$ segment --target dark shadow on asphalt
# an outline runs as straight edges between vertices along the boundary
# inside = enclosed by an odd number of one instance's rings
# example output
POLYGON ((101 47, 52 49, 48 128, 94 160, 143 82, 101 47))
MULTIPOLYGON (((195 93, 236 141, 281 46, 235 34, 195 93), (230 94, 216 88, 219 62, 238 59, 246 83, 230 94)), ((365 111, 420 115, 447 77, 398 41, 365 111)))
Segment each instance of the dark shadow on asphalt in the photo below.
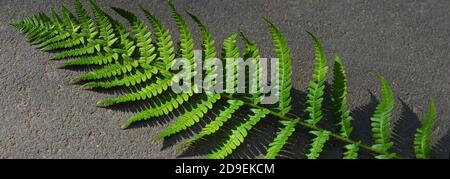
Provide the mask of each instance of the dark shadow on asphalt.
POLYGON ((368 91, 369 102, 366 104, 355 108, 351 110, 351 116, 353 120, 352 123, 353 129, 352 133, 350 137, 356 140, 366 144, 370 144, 372 143, 372 139, 371 124, 370 118, 375 110, 375 109, 378 104, 378 100, 372 92, 368 91))
POLYGON ((414 158, 414 145, 413 147, 414 136, 417 128, 421 126, 420 120, 416 113, 411 109, 411 107, 406 104, 403 100, 399 99, 401 103, 401 114, 399 119, 394 124, 392 136, 394 143, 393 151, 397 153, 402 156, 409 158, 414 158))
POLYGON ((448 130, 446 134, 437 141, 433 146, 431 152, 431 158, 442 159, 450 159, 450 130, 448 130))

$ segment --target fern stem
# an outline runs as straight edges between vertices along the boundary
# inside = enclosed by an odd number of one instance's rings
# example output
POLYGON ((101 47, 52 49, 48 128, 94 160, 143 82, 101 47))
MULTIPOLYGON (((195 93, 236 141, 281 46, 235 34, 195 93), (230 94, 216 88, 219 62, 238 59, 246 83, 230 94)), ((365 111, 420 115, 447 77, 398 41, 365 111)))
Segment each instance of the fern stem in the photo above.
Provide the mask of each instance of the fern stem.
MULTIPOLYGON (((319 131, 329 132, 331 137, 344 142, 358 146, 358 147, 366 150, 373 153, 385 155, 390 154, 389 152, 381 151, 373 148, 360 142, 353 140, 335 133, 326 129, 312 125, 309 124, 300 120, 300 117, 295 118, 289 117, 279 113, 272 110, 269 110, 269 114, 270 114, 284 120, 299 120, 298 124, 306 128, 308 128, 312 130, 319 131)), ((258 109, 268 109, 266 108, 252 103, 244 102, 244 104, 258 109)), ((230 99, 235 99, 235 98, 227 94, 220 94, 224 97, 230 99)), ((396 155, 392 158, 398 159, 402 159, 404 158, 396 155)))

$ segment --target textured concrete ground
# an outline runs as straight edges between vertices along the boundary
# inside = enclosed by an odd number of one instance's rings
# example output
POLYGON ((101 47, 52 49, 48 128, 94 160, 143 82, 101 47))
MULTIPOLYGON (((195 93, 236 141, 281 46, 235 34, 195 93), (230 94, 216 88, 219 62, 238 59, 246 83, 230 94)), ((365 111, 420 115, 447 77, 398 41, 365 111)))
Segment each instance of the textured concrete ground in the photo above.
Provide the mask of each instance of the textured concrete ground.
MULTIPOLYGON (((438 118, 434 126, 433 139, 434 146, 433 158, 448 158, 450 145, 449 135, 450 121, 450 47, 450 0, 406 0, 402 1, 374 0, 359 1, 353 0, 336 1, 316 0, 286 1, 271 0, 235 1, 206 0, 188 1, 175 0, 175 4, 180 9, 185 8, 198 15, 207 26, 218 43, 233 32, 241 29, 258 42, 264 57, 272 57, 274 53, 272 49, 271 38, 262 18, 267 17, 277 25, 286 37, 293 53, 294 87, 299 91, 304 91, 313 69, 313 49, 306 31, 314 32, 320 38, 327 53, 338 52, 344 60, 348 74, 349 86, 349 101, 355 121, 354 137, 370 144, 369 119, 380 93, 377 75, 383 75, 390 83, 397 98, 395 111, 396 137, 396 151, 411 157, 411 137, 427 110, 429 96, 434 96, 438 109, 438 118)), ((101 98, 115 95, 80 90, 78 86, 68 85, 69 79, 79 72, 57 69, 58 63, 47 61, 52 54, 38 51, 30 45, 18 31, 7 24, 12 20, 23 18, 41 11, 48 12, 51 7, 57 7, 63 4, 73 9, 70 0, 1 0, 0 11, 0 158, 174 158, 180 156, 181 152, 166 144, 171 142, 148 142, 152 137, 164 128, 164 124, 145 124, 129 130, 121 130, 120 125, 133 111, 106 109, 95 107, 95 102, 101 98)), ((113 1, 99 0, 100 7, 116 6, 131 10, 143 17, 138 8, 139 3, 153 12, 166 25, 175 32, 175 25, 171 18, 164 0, 147 1, 143 0, 129 1, 113 1)), ((297 143, 306 143, 299 138, 294 138, 288 150, 298 158, 305 147, 295 148, 297 143)), ((199 45, 199 34, 192 21, 187 20, 199 45)), ((262 152, 256 147, 252 147, 257 151, 246 151, 257 156, 262 152)), ((250 142, 244 146, 251 148, 256 142, 250 142)), ((302 130, 296 137, 306 133, 302 130)), ((173 33, 174 38, 178 40, 177 35, 173 33)), ((300 101, 294 101, 298 107, 300 101)), ((240 157, 251 156, 245 154, 240 157)))

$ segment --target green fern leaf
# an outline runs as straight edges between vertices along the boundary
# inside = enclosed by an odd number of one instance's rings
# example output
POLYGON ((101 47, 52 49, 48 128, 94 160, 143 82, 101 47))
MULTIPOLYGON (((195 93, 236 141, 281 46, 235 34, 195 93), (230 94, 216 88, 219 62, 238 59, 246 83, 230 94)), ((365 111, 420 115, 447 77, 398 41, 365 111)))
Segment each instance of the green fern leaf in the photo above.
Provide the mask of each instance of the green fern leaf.
POLYGON ((345 146, 346 152, 344 152, 344 156, 343 159, 358 159, 358 155, 359 147, 358 148, 359 143, 355 144, 349 144, 345 146))
POLYGON ((227 121, 231 119, 233 115, 240 107, 244 105, 244 102, 239 100, 228 100, 227 103, 228 103, 212 121, 204 127, 200 133, 194 137, 190 139, 181 145, 182 147, 186 147, 199 140, 205 137, 213 134, 217 132, 227 121))
POLYGON ((188 12, 187 12, 190 17, 196 22, 201 32, 202 38, 202 54, 204 67, 208 67, 204 69, 205 82, 206 81, 207 82, 204 86, 205 90, 207 93, 212 91, 212 87, 216 84, 215 77, 217 76, 215 73, 217 69, 217 67, 213 66, 212 65, 216 63, 216 56, 217 54, 215 46, 215 42, 212 38, 208 30, 207 29, 196 16, 188 12))
MULTIPOLYGON (((352 131, 351 122, 352 118, 351 118, 349 109, 347 101, 347 78, 345 72, 344 66, 340 57, 336 54, 333 55, 334 61, 333 80, 331 96, 332 94, 332 110, 334 118, 337 120, 340 133, 340 135, 344 137, 349 138, 352 131)), ((357 159, 359 149, 358 145, 353 144, 345 145, 346 152, 344 152, 344 159, 357 159)))
POLYGON ((313 140, 311 147, 309 150, 309 153, 305 156, 307 156, 307 159, 317 159, 320 155, 321 151, 322 152, 326 142, 329 140, 331 133, 328 131, 311 131, 310 133, 316 136, 313 140))
POLYGON ((109 98, 101 100, 97 102, 97 106, 101 106, 104 107, 113 105, 123 103, 138 101, 149 99, 158 95, 167 90, 171 86, 172 82, 171 78, 158 78, 155 82, 135 92, 122 95, 122 96, 114 98, 109 98))
POLYGON ((150 67, 150 68, 142 71, 142 72, 138 70, 131 75, 127 75, 117 79, 101 82, 90 82, 83 85, 82 86, 83 89, 103 88, 105 89, 124 86, 128 87, 137 85, 150 79, 156 74, 158 73, 158 69, 154 67, 150 67))
POLYGON ((117 53, 106 53, 104 54, 100 52, 93 56, 81 57, 74 59, 70 61, 64 62, 60 67, 80 66, 95 65, 100 65, 109 64, 116 60, 118 60, 119 57, 117 53))
MULTIPOLYGON (((382 96, 381 100, 379 104, 376 108, 374 113, 371 118, 372 123, 371 123, 374 142, 372 148, 383 152, 387 152, 394 145, 390 138, 391 136, 390 122, 393 114, 394 100, 393 93, 389 86, 387 82, 384 78, 380 76, 382 96)), ((376 156, 376 158, 384 159, 385 158, 392 158, 395 154, 390 154, 384 155, 385 154, 376 156)))
POLYGON ((170 123, 168 127, 163 130, 160 134, 155 137, 155 139, 162 139, 171 136, 180 132, 187 129, 187 128, 192 126, 200 121, 209 110, 212 109, 213 105, 221 98, 221 94, 206 95, 205 93, 206 99, 202 100, 196 104, 191 106, 192 109, 189 111, 184 111, 186 112, 182 115, 178 117, 172 122, 170 123))
POLYGON ((47 51, 49 51, 61 49, 66 49, 77 46, 78 45, 82 44, 83 40, 84 42, 84 37, 81 36, 77 34, 73 34, 72 33, 71 38, 60 41, 50 44, 47 45, 40 50, 47 51))
POLYGON ((56 35, 52 37, 46 38, 42 38, 42 40, 37 41, 32 44, 35 45, 39 48, 42 48, 49 44, 50 44, 64 40, 70 37, 70 32, 65 29, 65 27, 64 23, 53 8, 51 10, 51 21, 54 26, 54 30, 56 33, 56 35))
POLYGON ((46 45, 45 46, 41 46, 43 51, 48 51, 60 49, 65 49, 77 46, 78 45, 85 42, 85 40, 83 36, 82 36, 78 33, 81 27, 76 20, 72 13, 64 6, 61 7, 61 12, 63 16, 63 21, 70 38, 65 38, 64 40, 56 41, 53 43, 46 43, 46 45))
POLYGON ((38 15, 32 17, 32 19, 33 23, 30 23, 26 25, 26 30, 24 31, 27 39, 32 44, 36 43, 41 40, 47 38, 47 36, 49 36, 53 35, 54 25, 53 27, 50 23, 50 19, 44 14, 43 13, 39 13, 38 15))
POLYGON ((430 98, 429 103, 429 111, 425 119, 422 124, 422 127, 418 128, 416 132, 414 140, 414 149, 416 158, 421 159, 426 159, 430 158, 430 152, 432 144, 431 143, 431 137, 433 124, 436 118, 436 109, 435 104, 433 98, 430 98))
POLYGON ((97 23, 99 28, 99 37, 101 38, 96 41, 100 42, 104 46, 112 46, 118 39, 116 36, 114 32, 113 26, 113 22, 109 16, 92 0, 89 0, 89 1, 97 23))
POLYGON ((63 21, 66 27, 71 30, 79 29, 80 27, 76 19, 72 13, 63 5, 61 7, 61 12, 63 17, 63 21))
MULTIPOLYGON (((95 82, 89 83, 84 85, 84 87, 91 88, 98 88, 96 87, 105 88, 109 88, 121 86, 134 86, 141 83, 145 82, 151 79, 151 77, 158 73, 159 71, 158 67, 151 66, 151 63, 157 56, 154 45, 152 43, 151 34, 148 30, 147 26, 132 13, 122 9, 113 7, 113 10, 123 17, 127 19, 132 26, 135 40, 136 38, 138 49, 141 55, 139 61, 139 66, 136 66, 135 72, 126 76, 122 78, 111 81, 105 82, 95 82)), ((131 53, 128 52, 130 50, 126 50, 130 57, 131 53)), ((128 48, 131 49, 129 45, 128 48)))
POLYGON ((123 61, 118 63, 108 65, 98 70, 93 71, 82 74, 75 77, 69 82, 73 84, 83 81, 99 80, 100 79, 108 78, 124 74, 130 72, 140 64, 136 61, 131 61, 131 59, 123 59, 123 61))
POLYGON ((315 53, 316 57, 315 58, 315 68, 314 72, 313 77, 309 84, 307 93, 306 110, 308 117, 306 121, 311 125, 315 126, 322 118, 322 106, 325 84, 328 69, 327 62, 324 52, 320 43, 318 39, 314 35, 310 33, 314 43, 315 53))
POLYGON ((132 13, 122 9, 114 7, 112 7, 113 10, 123 17, 128 20, 132 27, 132 31, 137 42, 136 46, 138 47, 140 55, 139 61, 141 61, 141 63, 150 64, 156 57, 155 48, 153 44, 152 45, 151 33, 148 29, 144 22, 139 19, 133 14, 132 13))
POLYGON ((42 13, 43 14, 40 13, 37 18, 41 19, 39 24, 40 25, 32 29, 36 29, 35 32, 36 35, 29 39, 30 43, 33 45, 39 44, 45 41, 58 35, 61 30, 60 26, 59 26, 58 22, 55 22, 53 17, 51 18, 47 17, 46 15, 42 13))
POLYGON ((254 125, 255 125, 268 114, 270 113, 270 111, 266 109, 252 109, 253 115, 249 115, 248 119, 246 121, 235 128, 228 137, 228 139, 218 148, 213 152, 208 155, 208 158, 213 159, 222 159, 228 156, 234 150, 243 143, 248 133, 248 131, 252 129, 254 125))
POLYGON ((88 39, 93 39, 98 32, 97 31, 96 26, 93 20, 89 17, 88 13, 84 8, 80 0, 74 0, 73 2, 78 18, 81 28, 81 35, 87 38, 88 39))
POLYGON ((296 124, 297 126, 299 122, 299 121, 297 118, 296 120, 288 121, 281 121, 281 122, 284 126, 277 134, 277 135, 272 143, 269 144, 269 150, 268 148, 267 153, 265 156, 266 159, 275 159, 278 154, 282 149, 283 147, 287 142, 289 138, 295 131, 296 124))
POLYGON ((273 41, 275 48, 276 53, 279 60, 277 67, 277 78, 276 87, 278 88, 277 92, 278 102, 276 110, 280 113, 284 115, 290 112, 292 104, 291 103, 291 93, 292 85, 291 78, 292 74, 291 57, 291 51, 286 41, 278 29, 273 23, 266 19, 265 20, 271 32, 273 41))
POLYGON ((261 102, 262 98, 262 92, 261 94, 262 89, 260 89, 260 81, 262 78, 262 73, 263 75, 262 69, 260 66, 260 53, 258 48, 257 47, 256 42, 253 42, 248 39, 243 32, 240 32, 241 39, 243 40, 245 45, 244 52, 244 59, 247 60, 252 60, 252 62, 255 66, 253 73, 247 75, 248 79, 245 80, 248 81, 249 79, 253 79, 250 85, 246 83, 246 87, 250 87, 248 91, 251 94, 245 97, 250 99, 253 104, 257 104, 261 102))
POLYGON ((79 48, 68 50, 61 52, 55 55, 50 59, 53 60, 60 60, 66 58, 75 57, 85 55, 90 55, 96 53, 97 51, 95 46, 97 45, 96 43, 92 43, 92 44, 83 45, 79 48))
POLYGON ((350 135, 352 130, 351 123, 351 119, 350 112, 348 107, 347 98, 347 79, 342 61, 336 53, 334 56, 333 85, 332 83, 332 107, 333 114, 336 120, 338 120, 338 125, 340 128, 340 135, 348 138, 350 135))
POLYGON ((168 2, 171 10, 172 16, 175 21, 179 31, 180 35, 180 45, 181 57, 190 61, 192 65, 195 65, 194 60, 194 44, 191 33, 190 32, 183 18, 176 10, 173 4, 172 0, 169 0, 168 2))
POLYGON ((150 12, 146 10, 141 7, 141 8, 144 12, 145 15, 149 21, 152 25, 157 41, 157 47, 159 55, 157 60, 159 65, 166 68, 163 69, 169 70, 173 65, 175 57, 175 55, 172 38, 170 34, 168 29, 159 22, 159 20, 154 17, 150 12))
POLYGON ((159 104, 155 104, 155 106, 147 109, 129 118, 122 126, 123 130, 124 129, 128 128, 131 124, 151 119, 151 118, 158 117, 165 115, 167 115, 175 109, 176 109, 182 104, 188 100, 191 95, 192 97, 193 93, 191 92, 187 93, 174 94, 172 93, 166 96, 160 97, 159 102, 159 104))
POLYGON ((226 87, 226 93, 233 94, 237 92, 237 59, 238 59, 240 55, 239 53, 239 49, 237 45, 237 34, 233 33, 230 37, 226 38, 223 43, 223 60, 227 61, 223 62, 225 68, 224 72, 225 76, 225 82, 224 86, 226 87), (227 86, 231 84, 234 86, 227 86))

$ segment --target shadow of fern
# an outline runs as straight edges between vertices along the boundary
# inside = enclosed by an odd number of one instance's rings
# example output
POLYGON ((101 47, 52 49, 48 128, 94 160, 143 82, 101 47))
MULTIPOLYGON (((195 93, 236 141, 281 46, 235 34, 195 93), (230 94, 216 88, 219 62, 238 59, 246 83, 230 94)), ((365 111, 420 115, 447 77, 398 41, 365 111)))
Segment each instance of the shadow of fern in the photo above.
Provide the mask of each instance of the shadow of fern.
POLYGON ((394 146, 393 151, 404 157, 409 158, 414 158, 414 145, 413 147, 414 136, 417 128, 421 126, 420 120, 416 113, 404 101, 400 99, 401 107, 402 105, 400 118, 394 123, 393 131, 393 135, 394 146))
POLYGON ((378 100, 372 92, 368 91, 370 98, 369 103, 359 107, 357 107, 351 110, 351 116, 353 119, 352 123, 353 129, 353 133, 352 131, 351 138, 352 138, 366 144, 371 144, 372 142, 371 122, 370 119, 375 109, 378 104, 378 100))
POLYGON ((450 130, 448 130, 445 135, 438 140, 432 147, 431 154, 431 158, 440 159, 450 159, 450 130))
MULTIPOLYGON (((85 66, 81 67, 75 66, 65 66, 63 67, 58 67, 59 69, 72 71, 77 72, 83 73, 92 71, 96 70, 101 69, 101 66, 85 66)), ((57 65, 61 65, 60 66, 64 63, 62 61, 57 63, 59 64, 57 65)))

